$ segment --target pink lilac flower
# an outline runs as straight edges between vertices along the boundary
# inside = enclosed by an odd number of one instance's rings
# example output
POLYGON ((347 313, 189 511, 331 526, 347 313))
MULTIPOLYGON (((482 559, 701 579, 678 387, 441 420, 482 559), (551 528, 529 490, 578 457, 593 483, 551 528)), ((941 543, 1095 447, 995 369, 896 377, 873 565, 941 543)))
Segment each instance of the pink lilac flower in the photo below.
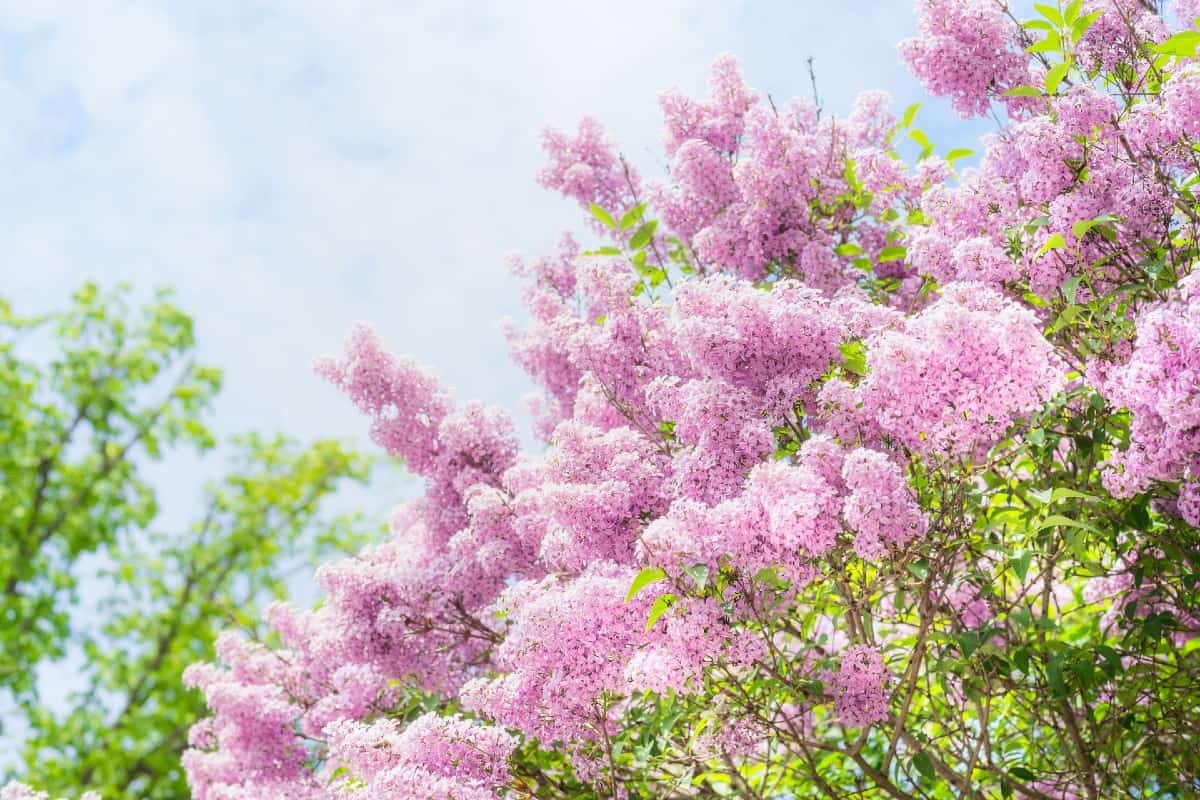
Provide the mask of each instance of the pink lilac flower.
POLYGON ((888 716, 888 695, 887 686, 890 679, 881 654, 869 645, 851 645, 843 652, 839 669, 832 682, 835 699, 835 711, 843 723, 850 727, 861 727, 886 720, 888 716))
POLYGON ((900 56, 931 94, 950 97, 953 105, 963 117, 986 114, 990 97, 1027 82, 1026 58, 1019 43, 1019 28, 1017 22, 1005 16, 1001 5, 993 0, 917 0, 918 31, 916 36, 899 43, 900 56))

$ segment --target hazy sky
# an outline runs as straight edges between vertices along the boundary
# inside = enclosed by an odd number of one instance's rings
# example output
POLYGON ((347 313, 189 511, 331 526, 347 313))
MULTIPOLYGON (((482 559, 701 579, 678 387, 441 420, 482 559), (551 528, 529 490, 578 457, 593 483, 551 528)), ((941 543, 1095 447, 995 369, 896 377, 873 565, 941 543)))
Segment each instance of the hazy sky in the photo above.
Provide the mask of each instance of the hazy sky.
MULTIPOLYGON (((352 322, 365 319, 393 348, 430 364, 459 399, 479 399, 516 409, 530 385, 508 361, 496 324, 505 315, 520 317, 516 287, 502 267, 507 252, 548 253, 564 228, 578 227, 576 207, 537 188, 538 132, 545 122, 572 127, 582 112, 595 113, 645 175, 660 171, 658 92, 674 85, 703 94, 711 60, 725 50, 739 54, 748 83, 780 100, 810 91, 804 59, 812 55, 828 110, 844 112, 858 91, 878 87, 893 93, 898 111, 922 95, 898 61, 894 43, 913 32, 911 0, 740 2, 732 0, 425 2, 354 0, 180 0, 0 0, 0 291, 27 312, 57 306, 83 280, 176 286, 181 305, 196 316, 201 356, 226 370, 226 386, 212 423, 219 432, 283 429, 303 437, 334 435, 363 440, 364 423, 345 400, 311 373, 312 357, 337 350, 352 322)), ((168 518, 186 519, 200 480, 213 466, 179 458, 157 469, 168 518)), ((945 103, 929 101, 918 119, 943 151, 972 142, 988 125, 959 123, 945 103)))

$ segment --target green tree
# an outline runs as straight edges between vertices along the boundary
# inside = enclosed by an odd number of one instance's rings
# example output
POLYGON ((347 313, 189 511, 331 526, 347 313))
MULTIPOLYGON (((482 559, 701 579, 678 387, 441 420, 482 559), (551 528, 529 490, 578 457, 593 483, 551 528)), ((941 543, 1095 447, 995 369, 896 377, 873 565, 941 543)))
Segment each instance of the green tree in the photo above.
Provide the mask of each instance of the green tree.
POLYGON ((61 655, 70 630, 67 609, 76 592, 75 562, 84 554, 110 548, 123 533, 145 527, 159 511, 153 492, 143 473, 145 457, 158 458, 167 449, 182 445, 205 451, 215 445, 211 432, 197 420, 220 388, 220 371, 195 364, 191 357, 195 342, 192 320, 160 292, 151 303, 133 311, 129 306, 127 289, 105 294, 89 283, 74 293, 69 309, 32 317, 18 315, 0 298, 0 589, 0 687, 26 698, 34 692, 32 664, 61 655))
POLYGON ((205 486, 195 522, 176 530, 158 528, 159 508, 145 465, 171 449, 211 450, 217 441, 200 419, 220 387, 220 371, 195 364, 193 322, 160 291, 149 304, 132 309, 127 287, 105 294, 89 283, 75 293, 66 311, 25 318, 0 299, 0 581, 5 589, 0 606, 0 689, 12 695, 25 735, 18 777, 63 794, 88 785, 111 797, 175 798, 188 796, 180 761, 189 726, 203 713, 203 698, 181 686, 181 674, 190 663, 214 658, 215 631, 233 624, 255 635, 263 600, 283 596, 287 578, 332 550, 357 544, 360 516, 335 513, 329 501, 341 485, 369 480, 371 461, 334 441, 319 441, 306 445, 286 437, 249 434, 231 440, 225 473, 205 486), (47 708, 37 696, 36 666, 70 653, 76 645, 85 656, 78 689, 63 708, 47 708), (90 625, 81 625, 74 612, 86 605, 90 625), (96 557, 86 566, 79 562, 88 553, 96 557))
POLYGON ((204 711, 203 697, 182 686, 181 675, 189 664, 212 657, 215 630, 230 623, 257 634, 254 622, 261 598, 284 596, 286 577, 298 567, 310 566, 312 557, 355 540, 356 518, 322 512, 323 502, 345 479, 367 480, 367 460, 328 440, 304 448, 287 439, 249 436, 238 441, 237 463, 229 474, 206 486, 202 517, 185 531, 152 534, 117 551, 111 576, 119 589, 107 602, 101 630, 82 637, 86 658, 86 687, 74 695, 65 714, 30 705, 26 712, 35 733, 25 742, 23 761, 31 781, 56 793, 70 793, 80 786, 95 788, 108 797, 178 798, 187 794, 179 759, 189 727, 204 711))

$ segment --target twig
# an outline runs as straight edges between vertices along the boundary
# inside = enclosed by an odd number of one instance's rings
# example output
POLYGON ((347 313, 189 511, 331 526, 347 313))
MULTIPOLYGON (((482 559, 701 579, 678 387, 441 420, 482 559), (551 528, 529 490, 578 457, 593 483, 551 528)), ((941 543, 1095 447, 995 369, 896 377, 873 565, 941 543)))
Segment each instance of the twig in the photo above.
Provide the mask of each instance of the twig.
POLYGON ((817 119, 819 122, 823 108, 823 104, 818 92, 814 66, 814 56, 808 56, 806 62, 811 83, 814 103, 816 107, 816 113, 817 119))

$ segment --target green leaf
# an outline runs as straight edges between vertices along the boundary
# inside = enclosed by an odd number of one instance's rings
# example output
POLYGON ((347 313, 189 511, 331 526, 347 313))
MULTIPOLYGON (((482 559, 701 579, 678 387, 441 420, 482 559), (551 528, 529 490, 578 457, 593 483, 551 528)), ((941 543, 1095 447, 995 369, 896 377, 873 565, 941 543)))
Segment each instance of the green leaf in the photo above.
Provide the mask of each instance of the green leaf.
POLYGON ((834 251, 836 255, 845 257, 861 255, 863 251, 862 247, 856 243, 850 242, 846 242, 837 246, 834 251))
POLYGON ((1088 220, 1081 220, 1074 223, 1072 227, 1072 232, 1076 239, 1081 239, 1091 230, 1098 225, 1101 225, 1113 221, 1114 218, 1110 215, 1103 216, 1088 220))
POLYGON ((1034 8, 1040 12, 1042 16, 1056 26, 1060 27, 1064 25, 1064 19, 1059 9, 1055 7, 1046 4, 1034 3, 1034 8))
POLYGON ((924 580, 928 577, 929 569, 928 562, 924 559, 920 559, 908 565, 908 571, 919 580, 924 580))
POLYGON ((1063 295, 1067 299, 1068 303, 1073 304, 1075 303, 1078 285, 1082 276, 1076 275, 1067 279, 1062 286, 1063 295))
POLYGON ((844 360, 844 368, 853 374, 862 376, 866 374, 866 358, 865 347, 860 340, 841 344, 839 348, 844 360))
POLYGON ((975 155, 975 151, 967 148, 955 148, 946 154, 945 160, 952 164, 956 161, 963 158, 967 158, 975 155))
POLYGON ((906 128, 911 126, 920 107, 921 103, 914 103, 905 109, 900 122, 900 126, 906 128))
POLYGON ((1021 582, 1025 581, 1034 552, 1026 550, 1019 555, 1012 558, 1011 563, 1016 574, 1021 582))
POLYGON ((1200 47, 1200 31, 1186 30, 1173 35, 1160 44, 1153 48, 1153 52, 1181 57, 1192 58, 1196 57, 1198 47, 1200 47))
POLYGON ((732 782, 732 777, 728 774, 717 771, 702 772, 692 779, 692 784, 699 787, 705 783, 723 784, 732 782))
POLYGON ((1072 27, 1072 38, 1073 42, 1078 42, 1086 32, 1102 15, 1103 11, 1095 11, 1075 21, 1072 27))
POLYGON ((1057 31, 1049 31, 1045 39, 1041 40, 1030 47, 1026 48, 1026 52, 1031 53, 1057 53, 1061 51, 1062 47, 1061 36, 1057 31))
POLYGON ((1035 257, 1039 257, 1051 250, 1062 249, 1067 247, 1065 237, 1061 234, 1056 233, 1049 236, 1046 240, 1036 252, 1035 257))
POLYGON ((1047 73, 1045 77, 1045 87, 1046 93, 1051 95, 1056 94, 1058 86, 1066 76, 1071 66, 1070 62, 1063 62, 1051 68, 1047 73))
POLYGON ((931 148, 932 146, 926 134, 919 129, 915 129, 909 130, 909 137, 923 148, 931 148))
POLYGON ((1082 305, 1073 304, 1066 307, 1058 316, 1055 321, 1047 331, 1047 334, 1052 334, 1060 330, 1074 322, 1085 309, 1082 305))
POLYGON ((697 588, 701 590, 705 588, 709 574, 709 568, 707 564, 699 563, 688 568, 688 573, 692 576, 695 581, 697 588))
POLYGON ((1063 499, 1075 498, 1084 499, 1095 499, 1095 496, 1064 487, 1060 487, 1053 490, 1051 495, 1050 502, 1056 502, 1063 499))
POLYGON ((635 206, 625 213, 620 220, 620 230, 625 230, 631 227, 640 220, 646 208, 646 204, 642 203, 635 206))
POLYGON ((1112 648, 1106 645, 1101 644, 1096 646, 1096 651, 1104 660, 1103 668, 1109 678, 1112 679, 1118 674, 1124 671, 1124 667, 1122 659, 1118 653, 1112 648))
POLYGON ((1029 666, 1031 655, 1029 648, 1025 647, 1021 647, 1014 651, 1012 658, 1014 664, 1025 674, 1029 674, 1029 666))
POLYGON ((656 230, 657 224, 657 220, 650 220, 639 227, 630 240, 630 247, 634 249, 638 249, 643 247, 650 242, 656 230))
POLYGON ((667 577, 665 572, 659 567, 651 566, 641 570, 632 582, 626 598, 626 602, 631 601, 642 589, 651 584, 667 577))
POLYGON ((1151 523, 1148 508, 1144 501, 1133 504, 1126 509, 1122 517, 1124 522, 1137 530, 1149 530, 1151 523))
POLYGON ((1077 528, 1098 534, 1100 531, 1092 525, 1060 515, 1051 515, 1039 523, 1037 530, 1043 530, 1043 529, 1056 526, 1077 528))
POLYGON ((1009 774, 1019 779, 1026 781, 1031 781, 1036 780, 1036 775, 1028 769, 1020 766, 1013 767, 1008 770, 1009 774))
POLYGON ((617 224, 610 213, 595 203, 590 203, 589 208, 594 217, 610 228, 616 230, 617 224))
POLYGON ((1079 529, 1071 528, 1066 532, 1065 537, 1066 542, 1072 554, 1078 561, 1086 563, 1089 559, 1088 543, 1086 537, 1079 529))
POLYGON ((904 258, 906 254, 906 248, 901 246, 890 246, 882 249, 878 257, 878 263, 885 263, 900 260, 904 258))
POLYGON ((1066 8, 1063 17, 1066 25, 1072 25, 1076 20, 1082 8, 1082 0, 1072 0, 1066 8))
POLYGON ((645 628, 646 633, 650 631, 661 616, 670 608, 671 608, 678 598, 675 594, 668 593, 660 596, 651 607, 645 628))
POLYGON ((1026 86, 1019 86, 1003 92, 1001 96, 1014 97, 1026 96, 1031 97, 1039 97, 1043 96, 1042 90, 1032 86, 1024 85, 1026 86))
POLYGON ((754 576, 754 582, 763 583, 776 588, 781 588, 785 586, 785 582, 780 576, 776 567, 767 567, 758 571, 754 576))
POLYGON ((912 761, 912 765, 928 780, 932 781, 937 777, 930 757, 927 753, 921 752, 913 756, 912 761))
POLYGON ((1047 680, 1053 692, 1056 697, 1064 697, 1067 693, 1067 688, 1063 677, 1062 670, 1061 660, 1059 656, 1055 656, 1046 664, 1046 674, 1047 680))
POLYGON ((1091 688, 1094 683, 1095 677, 1095 672, 1093 664, 1087 661, 1079 660, 1075 660, 1070 665, 1071 670, 1079 680, 1080 684, 1085 690, 1091 688))

